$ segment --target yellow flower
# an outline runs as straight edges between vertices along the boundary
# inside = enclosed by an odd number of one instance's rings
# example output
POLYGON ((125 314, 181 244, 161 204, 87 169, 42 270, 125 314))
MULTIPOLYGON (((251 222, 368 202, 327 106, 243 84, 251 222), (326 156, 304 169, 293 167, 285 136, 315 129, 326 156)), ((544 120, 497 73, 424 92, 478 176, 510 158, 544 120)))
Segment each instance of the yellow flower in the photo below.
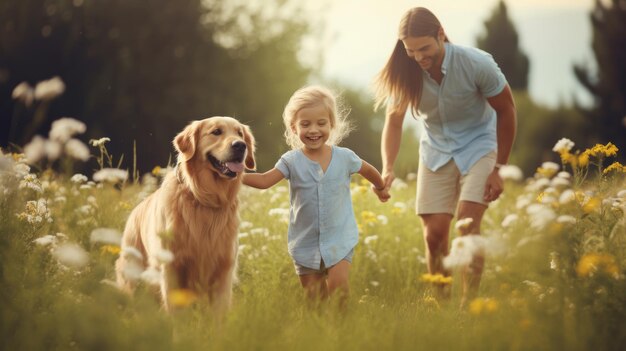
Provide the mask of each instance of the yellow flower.
POLYGON ((539 193, 536 199, 537 202, 541 202, 545 194, 545 192, 540 192, 542 193, 539 193))
POLYGON ((550 178, 556 174, 558 170, 554 169, 547 169, 542 167, 538 167, 540 168, 537 168, 537 173, 542 176, 548 178, 550 178))
POLYGON ((607 274, 615 278, 617 278, 619 274, 619 268, 617 265, 614 257, 608 254, 589 253, 584 255, 579 261, 577 265, 576 270, 577 274, 581 277, 588 277, 593 275, 598 272, 602 272, 607 274))
POLYGON ((440 308, 440 306, 438 302, 434 297, 430 296, 427 296, 423 298, 423 301, 427 307, 434 307, 438 309, 440 308))
POLYGON ((175 307, 186 307, 190 305, 196 301, 198 297, 194 292, 188 289, 175 289, 171 290, 168 296, 168 300, 171 305, 175 307))
POLYGON ((100 249, 102 254, 108 254, 117 255, 120 253, 121 249, 119 246, 115 245, 103 245, 100 249))
POLYGON ((586 167, 589 163, 589 153, 585 151, 586 152, 584 152, 577 157, 579 158, 576 159, 579 166, 582 167, 586 167))
POLYGON ((597 197, 590 197, 583 205, 583 211, 588 214, 589 213, 593 212, 599 208, 601 204, 601 200, 597 197))
POLYGON ((606 174, 614 170, 618 172, 626 173, 626 166, 625 166, 618 162, 615 162, 603 170, 603 174, 606 174))
POLYGON ((561 158, 563 164, 567 164, 569 163, 574 168, 576 168, 578 164, 578 160, 577 156, 572 154, 568 151, 565 151, 560 154, 561 158))
POLYGON ((495 312, 499 309, 499 304, 497 300, 490 298, 477 298, 472 300, 469 306, 469 312, 475 315, 486 314, 490 314, 495 312))
POLYGON ((155 176, 158 176, 159 175, 161 171, 161 167, 159 166, 155 166, 157 167, 154 167, 151 173, 155 176))
POLYGON ((429 282, 429 283, 445 285, 453 283, 452 282, 452 277, 441 275, 443 274, 430 274, 426 273, 421 276, 421 280, 425 282, 429 282))
POLYGON ((377 217, 375 213, 371 211, 364 211, 361 213, 361 217, 364 223, 364 224, 368 224, 371 225, 376 223, 377 221, 377 217))
POLYGON ((127 210, 132 208, 132 205, 129 203, 125 201, 120 201, 119 203, 119 207, 122 209, 127 210))

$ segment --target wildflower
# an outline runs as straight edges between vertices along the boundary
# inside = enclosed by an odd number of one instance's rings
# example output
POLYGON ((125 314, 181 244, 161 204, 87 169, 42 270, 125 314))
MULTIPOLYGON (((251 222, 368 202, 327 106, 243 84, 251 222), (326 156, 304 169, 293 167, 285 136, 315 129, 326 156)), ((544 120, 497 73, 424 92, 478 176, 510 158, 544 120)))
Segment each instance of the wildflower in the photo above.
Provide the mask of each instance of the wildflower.
POLYGON ((40 246, 48 246, 56 244, 57 240, 56 236, 50 235, 46 235, 44 236, 33 240, 34 243, 40 246))
POLYGON ((122 256, 127 259, 133 260, 139 260, 139 261, 143 260, 143 256, 141 252, 134 247, 130 246, 127 246, 121 249, 121 256, 122 256))
POLYGON ((65 145, 65 151, 67 155, 75 159, 83 161, 87 161, 89 159, 90 155, 89 149, 87 147, 83 142, 77 139, 69 139, 65 145))
POLYGON ((558 270, 559 268, 559 254, 556 252, 551 252, 550 255, 550 268, 553 270, 558 270))
POLYGON ((99 147, 104 146, 105 143, 110 141, 110 138, 106 137, 102 137, 104 138, 96 139, 90 139, 89 144, 95 147, 99 147))
POLYGON ((373 287, 377 287, 381 284, 377 281, 370 281, 370 285, 372 285, 373 287))
POLYGON ((35 174, 28 174, 20 181, 19 188, 21 189, 28 188, 33 190, 38 193, 43 193, 43 189, 42 185, 35 174))
POLYGON ((525 211, 530 215, 531 221, 531 226, 535 229, 540 230, 544 229, 547 225, 556 219, 556 215, 552 209, 542 204, 531 204, 525 211))
POLYGON ((559 203, 562 204, 566 204, 575 200, 576 200, 576 195, 574 191, 570 189, 566 189, 568 190, 563 191, 559 197, 559 203))
POLYGON ((102 243, 107 244, 120 245, 122 236, 120 232, 117 230, 109 228, 97 228, 92 231, 90 237, 90 241, 93 243, 102 243))
POLYGON ((615 156, 617 153, 618 149, 615 145, 610 142, 605 145, 599 144, 593 145, 595 146, 590 149, 585 150, 587 151, 593 156, 607 156, 605 157, 615 156))
POLYGON ((576 269, 578 276, 583 277, 589 277, 598 272, 605 273, 615 278, 619 277, 619 268, 614 257, 608 254, 589 253, 584 255, 578 262, 576 269))
POLYGON ((361 214, 364 224, 369 225, 373 225, 376 223, 377 219, 376 214, 371 211, 363 211, 361 214))
POLYGON ((30 163, 35 163, 45 157, 45 139, 39 135, 35 135, 29 144, 24 147, 24 153, 26 157, 30 163))
POLYGON ((129 176, 127 171, 115 168, 104 168, 94 173, 93 177, 94 181, 99 182, 111 182, 109 183, 125 182, 129 176))
POLYGON ((469 308, 469 312, 474 315, 489 314, 493 313, 498 310, 499 304, 496 299, 488 298, 476 298, 470 302, 469 308))
POLYGON ((71 243, 67 243, 59 246, 53 252, 53 256, 62 264, 69 267, 75 268, 79 268, 84 266, 89 262, 89 257, 86 251, 82 247, 77 244, 71 243))
POLYGON ((155 254, 156 260, 163 264, 167 264, 172 262, 174 260, 174 256, 172 252, 166 249, 159 249, 155 254))
POLYGON ((415 181, 417 178, 417 174, 413 172, 406 174, 406 180, 410 182, 411 181, 415 181))
POLYGON ((503 219, 502 224, 501 222, 502 227, 509 227, 513 225, 519 218, 520 217, 516 214, 509 214, 503 219))
POLYGON ((576 224, 577 221, 576 218, 570 215, 561 215, 556 219, 557 223, 566 224, 576 224))
POLYGON ((103 245, 100 249, 102 254, 108 254, 117 255, 121 252, 121 248, 119 246, 115 245, 103 245))
POLYGON ((151 285, 157 286, 160 285, 162 276, 162 272, 158 269, 155 267, 151 266, 143 272, 141 274, 140 278, 145 282, 151 285))
POLYGON ((49 138, 63 143, 67 142, 73 135, 78 134, 83 134, 86 130, 86 125, 82 122, 70 117, 64 117, 53 122, 49 134, 49 138))
POLYGON ((584 202, 583 206, 583 210, 585 213, 589 213, 593 212, 600 207, 601 203, 601 200, 597 197, 590 197, 584 202))
MULTIPOLYGON (((141 278, 143 273, 143 269, 142 265, 138 262, 134 260, 130 260, 132 261, 127 261, 123 268, 122 273, 127 280, 130 281, 135 281, 141 278)), ((124 250, 122 250, 122 255, 124 252, 124 250)))
POLYGON ((537 174, 538 174, 546 178, 550 178, 555 175, 558 171, 559 169, 559 165, 553 162, 543 162, 542 166, 537 169, 537 174))
POLYGON ((570 181, 567 179, 562 177, 558 177, 558 176, 552 179, 550 183, 552 187, 566 187, 570 185, 570 181))
POLYGON ((453 279, 451 276, 445 276, 441 274, 432 274, 426 273, 421 276, 421 281, 422 281, 435 284, 446 285, 451 284, 453 279))
POLYGON ((388 223, 388 218, 384 215, 381 214, 376 217, 377 221, 383 225, 389 224, 388 223))
POLYGON ((32 224, 37 224, 43 222, 44 220, 50 223, 52 220, 50 211, 47 205, 47 200, 42 198, 35 201, 29 201, 26 203, 26 207, 25 211, 17 215, 19 219, 24 220, 32 224))
POLYGON ((499 170, 499 174, 502 179, 506 180, 521 181, 523 178, 523 173, 521 169, 517 166, 513 165, 503 165, 499 170))
POLYGON ((625 166, 618 162, 615 162, 613 163, 603 170, 603 174, 606 174, 612 171, 620 172, 622 173, 626 173, 626 166, 625 166))
POLYGON ((364 242, 367 246, 368 245, 373 242, 378 240, 378 235, 371 235, 364 238, 364 242))
POLYGON ((405 203, 401 202, 396 202, 393 204, 392 213, 397 214, 405 213, 407 207, 405 203))
POLYGON ((33 102, 34 98, 34 90, 27 82, 23 81, 15 87, 12 93, 12 98, 16 100, 21 101, 26 107, 30 107, 33 102))
POLYGON ((455 268, 467 266, 471 263, 475 255, 480 255, 484 253, 486 242, 484 238, 478 235, 464 235, 466 236, 457 237, 452 241, 450 253, 443 260, 443 264, 445 268, 455 268))
POLYGON ((84 183, 88 181, 88 179, 85 175, 77 173, 78 174, 74 174, 70 179, 71 182, 76 184, 80 184, 84 183))
POLYGON ((188 289, 174 289, 169 292, 168 299, 169 304, 175 307, 186 307, 190 305, 196 301, 198 297, 194 292, 188 289))
POLYGON ((575 146, 574 142, 569 139, 565 138, 562 138, 555 144, 552 150, 557 153, 561 153, 564 151, 569 151, 575 146))
POLYGON ((588 152, 582 152, 584 153, 580 154, 576 160, 577 163, 579 167, 585 167, 588 165, 589 161, 589 156, 590 156, 588 152))
POLYGON ((48 101, 53 99, 62 94, 65 90, 65 85, 61 79, 57 76, 50 79, 42 81, 37 84, 34 90, 34 95, 35 99, 39 100, 48 101))
POLYGON ((469 227, 473 221, 473 219, 468 217, 466 218, 465 218, 457 220, 456 224, 455 225, 455 229, 460 230, 469 228, 469 227))

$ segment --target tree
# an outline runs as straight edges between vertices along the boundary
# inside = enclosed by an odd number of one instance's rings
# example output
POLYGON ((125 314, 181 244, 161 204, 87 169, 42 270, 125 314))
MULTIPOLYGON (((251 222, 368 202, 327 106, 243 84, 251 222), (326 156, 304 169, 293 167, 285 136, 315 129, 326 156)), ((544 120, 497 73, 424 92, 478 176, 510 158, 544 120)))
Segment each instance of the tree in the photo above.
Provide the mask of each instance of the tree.
POLYGON ((613 0, 611 4, 604 5, 602 1, 596 0, 595 6, 590 15, 593 32, 592 47, 597 63, 597 72, 594 76, 584 64, 574 65, 574 72, 578 80, 590 93, 594 100, 593 106, 587 109, 579 106, 584 115, 590 120, 593 127, 593 132, 600 143, 612 142, 621 150, 626 150, 626 0, 613 0))
POLYGON ((519 41, 518 34, 513 23, 510 19, 507 12, 507 8, 503 0, 501 0, 488 19, 484 23, 486 32, 477 38, 477 47, 491 54, 492 55, 506 77, 512 89, 521 90, 527 90, 528 84, 529 60, 527 56, 519 47, 519 41))

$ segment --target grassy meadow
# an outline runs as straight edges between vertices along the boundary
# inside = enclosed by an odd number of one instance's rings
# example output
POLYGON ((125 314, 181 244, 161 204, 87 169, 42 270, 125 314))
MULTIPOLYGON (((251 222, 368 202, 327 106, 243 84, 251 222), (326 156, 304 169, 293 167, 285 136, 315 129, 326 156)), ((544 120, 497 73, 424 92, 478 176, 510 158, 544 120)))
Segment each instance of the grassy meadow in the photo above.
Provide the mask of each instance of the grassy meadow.
MULTIPOLYGON (((542 164, 535 174, 524 180, 514 167, 505 171, 506 191, 490 208, 483 222, 481 247, 487 258, 479 297, 460 311, 460 277, 457 269, 450 280, 427 274, 419 218, 414 214, 415 186, 414 174, 395 181, 390 202, 381 204, 359 176, 353 178, 352 197, 360 234, 351 272, 351 294, 346 312, 341 312, 333 301, 314 307, 307 304, 287 251, 288 183, 263 191, 243 187, 240 197, 239 267, 232 308, 224 319, 216 319, 206 305, 187 292, 178 291, 171 301, 181 307, 172 315, 164 312, 152 295, 149 274, 139 274, 140 287, 132 298, 114 288, 114 262, 120 253, 119 235, 132 208, 156 188, 166 169, 158 169, 137 179, 116 169, 101 139, 90 150, 100 169, 91 178, 71 172, 71 153, 61 155, 54 172, 42 161, 29 167, 23 154, 3 153, 0 157, 0 302, 0 348, 4 350, 590 350, 619 350, 626 346, 626 196, 623 165, 604 167, 615 153, 610 144, 575 153, 571 144, 556 149, 555 159, 562 162, 542 164), (432 284, 452 284, 452 300, 442 302, 434 298, 432 284)), ((461 259, 468 247, 455 240, 451 254, 461 259)))

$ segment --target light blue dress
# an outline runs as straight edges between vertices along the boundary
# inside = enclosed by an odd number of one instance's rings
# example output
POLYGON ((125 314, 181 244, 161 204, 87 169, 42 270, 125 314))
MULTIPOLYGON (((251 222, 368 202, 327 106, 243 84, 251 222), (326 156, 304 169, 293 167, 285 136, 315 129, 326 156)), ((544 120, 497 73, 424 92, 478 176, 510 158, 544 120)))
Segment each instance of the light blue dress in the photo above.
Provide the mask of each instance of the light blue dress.
POLYGON ((423 79, 423 90, 418 110, 426 132, 422 134, 420 145, 421 160, 430 171, 435 171, 453 159, 462 174, 466 174, 474 163, 492 151, 497 151, 496 125, 497 115, 486 99, 502 92, 506 85, 506 79, 490 54, 478 49, 445 43, 445 54, 442 66, 443 78, 440 85, 424 70, 423 79))
POLYGON ((289 180, 290 198, 290 216, 288 234, 288 247, 289 253, 295 262, 302 266, 319 270, 322 258, 326 267, 331 267, 344 258, 358 243, 358 230, 353 210, 350 191, 350 176, 360 170, 363 161, 352 151, 344 147, 332 146, 332 157, 325 174, 319 163, 310 159, 299 149, 290 151, 281 156, 275 167, 289 180))

